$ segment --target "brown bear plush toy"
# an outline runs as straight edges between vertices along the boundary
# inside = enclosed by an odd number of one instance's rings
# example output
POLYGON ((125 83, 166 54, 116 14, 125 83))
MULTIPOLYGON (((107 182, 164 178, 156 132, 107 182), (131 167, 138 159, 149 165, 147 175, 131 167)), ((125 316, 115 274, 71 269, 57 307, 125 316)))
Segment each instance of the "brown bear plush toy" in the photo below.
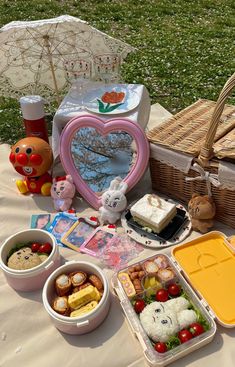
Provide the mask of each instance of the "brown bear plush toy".
POLYGON ((188 208, 192 223, 192 227, 193 229, 202 233, 206 233, 211 227, 213 227, 214 222, 213 219, 215 215, 216 211, 215 205, 212 199, 212 198, 207 195, 202 196, 198 194, 193 194, 191 200, 189 201, 188 208))

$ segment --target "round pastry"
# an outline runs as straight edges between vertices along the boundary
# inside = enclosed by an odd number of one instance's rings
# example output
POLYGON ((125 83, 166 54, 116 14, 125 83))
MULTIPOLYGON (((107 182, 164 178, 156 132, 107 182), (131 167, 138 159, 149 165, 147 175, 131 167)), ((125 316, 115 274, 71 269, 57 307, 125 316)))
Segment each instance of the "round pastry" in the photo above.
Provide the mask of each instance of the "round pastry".
POLYGON ((62 315, 68 315, 70 311, 69 305, 68 304, 68 300, 66 296, 61 296, 63 297, 56 297, 53 303, 53 304, 52 308, 58 313, 62 315))
POLYGON ((167 268, 165 269, 159 269, 158 273, 157 274, 158 278, 162 281, 168 281, 173 279, 175 275, 172 269, 171 268, 167 268))
POLYGON ((155 262, 153 261, 149 261, 151 260, 144 262, 144 267, 146 272, 149 273, 157 273, 159 268, 155 262))
POLYGON ((154 260, 154 261, 157 265, 160 268, 158 269, 166 268, 168 267, 168 263, 167 258, 163 255, 158 255, 154 260))
POLYGON ((56 291, 59 296, 64 296, 70 290, 72 285, 71 280, 69 276, 65 274, 61 274, 55 281, 55 285, 56 291))
POLYGON ((81 285, 85 282, 87 278, 87 274, 83 272, 79 271, 81 272, 76 272, 69 274, 69 276, 71 280, 73 287, 76 287, 81 285))
POLYGON ((24 247, 19 250, 18 251, 13 253, 9 258, 7 263, 8 267, 17 270, 24 270, 29 269, 41 264, 41 262, 40 258, 37 253, 33 253, 30 247, 24 247))

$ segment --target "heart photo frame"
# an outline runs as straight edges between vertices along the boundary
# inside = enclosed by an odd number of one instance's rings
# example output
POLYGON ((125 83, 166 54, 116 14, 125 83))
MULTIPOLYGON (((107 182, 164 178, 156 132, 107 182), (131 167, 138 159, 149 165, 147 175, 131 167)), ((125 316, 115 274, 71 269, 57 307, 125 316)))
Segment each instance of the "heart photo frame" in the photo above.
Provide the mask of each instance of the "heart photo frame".
POLYGON ((121 176, 123 180, 128 186, 128 191, 133 188, 144 174, 148 164, 149 158, 149 144, 144 132, 138 124, 126 118, 114 118, 107 121, 93 115, 83 115, 74 118, 66 125, 62 132, 60 140, 60 156, 61 162, 66 173, 71 175, 77 190, 89 204, 98 210, 101 205, 101 195, 109 186, 109 184, 114 177, 121 176))

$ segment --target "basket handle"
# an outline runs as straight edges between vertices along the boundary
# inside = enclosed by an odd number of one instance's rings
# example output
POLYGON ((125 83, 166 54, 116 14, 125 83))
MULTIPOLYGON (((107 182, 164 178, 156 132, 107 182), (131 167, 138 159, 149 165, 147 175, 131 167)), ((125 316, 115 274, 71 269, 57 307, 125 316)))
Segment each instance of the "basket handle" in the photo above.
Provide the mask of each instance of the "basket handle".
POLYGON ((213 145, 215 136, 220 120, 220 118, 223 112, 226 100, 232 91, 235 86, 235 72, 228 80, 224 86, 218 98, 211 120, 208 131, 207 132, 205 141, 204 146, 202 146, 198 159, 199 163, 204 167, 209 166, 209 160, 213 155, 213 145))

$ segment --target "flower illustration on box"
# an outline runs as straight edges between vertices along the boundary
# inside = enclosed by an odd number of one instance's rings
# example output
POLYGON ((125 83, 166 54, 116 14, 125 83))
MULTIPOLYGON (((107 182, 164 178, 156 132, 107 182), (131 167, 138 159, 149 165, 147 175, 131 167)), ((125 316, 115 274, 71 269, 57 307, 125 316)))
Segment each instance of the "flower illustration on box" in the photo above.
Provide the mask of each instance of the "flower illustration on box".
POLYGON ((102 96, 101 99, 97 99, 99 110, 99 112, 104 113, 108 113, 115 110, 116 109, 120 106, 124 104, 125 94, 124 92, 120 92, 113 91, 109 92, 105 92, 102 96))

